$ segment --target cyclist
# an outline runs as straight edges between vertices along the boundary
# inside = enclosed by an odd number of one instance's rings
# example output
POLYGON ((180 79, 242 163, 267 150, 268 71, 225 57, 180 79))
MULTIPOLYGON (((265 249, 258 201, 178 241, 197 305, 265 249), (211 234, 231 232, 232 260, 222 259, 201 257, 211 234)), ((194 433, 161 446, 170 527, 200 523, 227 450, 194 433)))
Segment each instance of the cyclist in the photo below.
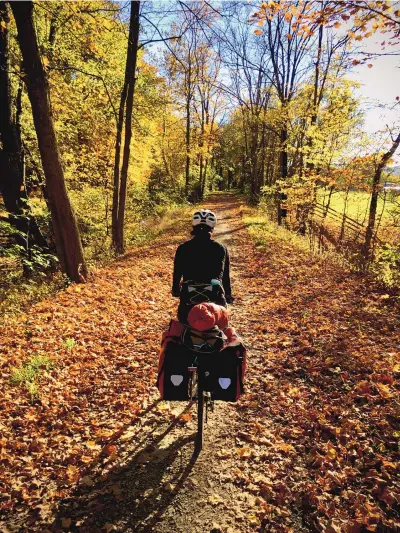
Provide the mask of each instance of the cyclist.
POLYGON ((195 212, 192 218, 192 238, 179 246, 175 254, 172 291, 173 297, 180 297, 180 303, 178 309, 178 318, 181 322, 185 322, 191 306, 202 301, 211 301, 225 307, 227 303, 233 303, 233 298, 231 292, 229 252, 226 247, 211 238, 214 229, 217 221, 216 215, 208 209, 202 209, 195 212))

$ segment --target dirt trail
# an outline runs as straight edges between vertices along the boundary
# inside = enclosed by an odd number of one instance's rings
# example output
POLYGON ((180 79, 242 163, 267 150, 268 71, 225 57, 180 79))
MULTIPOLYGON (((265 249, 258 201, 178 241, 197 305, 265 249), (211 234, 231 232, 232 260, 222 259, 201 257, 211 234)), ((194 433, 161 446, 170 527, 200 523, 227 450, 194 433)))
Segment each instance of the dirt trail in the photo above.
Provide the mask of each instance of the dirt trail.
MULTIPOLYGON (((137 433, 127 445, 119 458, 118 465, 102 484, 96 485, 95 490, 84 490, 82 496, 77 495, 59 510, 59 516, 76 518, 74 508, 82 515, 78 521, 79 531, 86 532, 103 531, 104 524, 113 525, 112 531, 168 533, 189 533, 251 531, 252 527, 245 518, 254 502, 247 502, 248 495, 233 483, 232 470, 235 466, 233 461, 227 464, 222 461, 237 445, 237 435, 240 425, 236 407, 231 404, 217 403, 206 425, 203 450, 197 459, 193 455, 196 426, 196 407, 172 402, 159 402, 156 390, 150 397, 148 412, 142 416, 136 425, 137 433), (87 513, 93 494, 111 493, 108 503, 103 497, 100 509, 94 503, 92 512, 87 513), (116 500, 109 488, 114 486, 120 496, 116 500), (217 512, 223 502, 224 506, 223 512, 217 512)), ((240 250, 236 246, 236 234, 244 230, 237 208, 239 202, 224 197, 206 205, 218 212, 218 228, 215 233, 215 239, 229 247, 233 259, 232 280, 234 295, 242 294, 240 250)), ((240 312, 232 308, 232 321, 245 336, 240 327, 240 312)))

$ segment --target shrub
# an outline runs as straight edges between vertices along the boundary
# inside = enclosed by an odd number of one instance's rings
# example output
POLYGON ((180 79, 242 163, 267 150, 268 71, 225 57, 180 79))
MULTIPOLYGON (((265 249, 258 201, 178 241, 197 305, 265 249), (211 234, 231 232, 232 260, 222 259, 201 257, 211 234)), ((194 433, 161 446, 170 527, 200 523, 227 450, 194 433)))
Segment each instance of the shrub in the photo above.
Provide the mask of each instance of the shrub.
POLYGON ((39 396, 39 391, 38 387, 40 379, 40 374, 48 371, 53 368, 53 364, 50 358, 46 355, 34 354, 29 359, 29 360, 18 367, 13 367, 11 375, 11 382, 15 385, 20 386, 24 386, 31 396, 34 397, 39 396))

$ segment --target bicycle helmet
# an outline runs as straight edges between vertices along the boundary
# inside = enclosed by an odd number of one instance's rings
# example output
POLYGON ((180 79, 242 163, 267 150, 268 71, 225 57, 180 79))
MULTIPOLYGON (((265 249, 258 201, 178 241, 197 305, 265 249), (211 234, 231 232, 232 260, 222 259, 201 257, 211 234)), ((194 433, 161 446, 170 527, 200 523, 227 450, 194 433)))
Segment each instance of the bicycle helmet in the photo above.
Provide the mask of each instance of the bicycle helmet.
POLYGON ((194 227, 200 225, 200 224, 204 224, 210 227, 210 228, 214 228, 217 222, 217 219, 215 214, 211 211, 207 209, 202 209, 196 212, 195 212, 192 218, 192 224, 194 227))

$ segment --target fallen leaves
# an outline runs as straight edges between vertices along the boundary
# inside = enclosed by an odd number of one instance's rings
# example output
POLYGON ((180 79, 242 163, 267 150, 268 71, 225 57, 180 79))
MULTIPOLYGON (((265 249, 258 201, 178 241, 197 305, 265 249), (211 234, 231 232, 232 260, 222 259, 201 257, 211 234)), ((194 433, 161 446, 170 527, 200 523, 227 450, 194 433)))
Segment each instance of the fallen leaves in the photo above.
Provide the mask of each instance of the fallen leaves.
POLYGON ((4 467, 0 482, 0 508, 3 513, 16 516, 28 506, 34 508, 48 502, 57 501, 59 490, 65 495, 77 484, 91 488, 97 483, 90 470, 118 461, 120 446, 129 442, 135 432, 134 423, 146 404, 156 379, 158 348, 162 330, 175 310, 175 303, 169 296, 170 272, 165 266, 165 252, 169 253, 171 265, 174 251, 181 237, 159 237, 160 251, 155 254, 153 248, 141 251, 141 258, 127 256, 109 267, 96 272, 92 280, 84 285, 72 284, 53 299, 38 303, 26 314, 21 314, 13 322, 2 327, 0 339, 0 460, 4 467), (22 387, 10 383, 11 368, 21 366, 33 353, 51 358, 52 368, 40 376, 39 394, 35 399, 22 387), (32 480, 39 484, 39 490, 32 490, 32 480))
MULTIPOLYGON (((215 446, 215 461, 234 465, 224 473, 224 482, 231 483, 248 495, 246 511, 237 513, 238 530, 249 528, 272 533, 297 533, 300 515, 305 529, 327 533, 362 533, 381 530, 389 533, 399 530, 397 511, 399 505, 398 460, 399 421, 398 392, 400 374, 398 337, 399 319, 389 308, 382 317, 381 306, 388 303, 373 286, 365 287, 363 279, 272 239, 268 244, 268 253, 254 247, 245 230, 235 233, 241 257, 232 254, 237 276, 235 290, 244 299, 232 309, 233 319, 249 345, 249 370, 246 382, 246 394, 237 406, 240 422, 234 447, 215 446)), ((6 474, 2 479, 0 507, 8 518, 30 508, 47 517, 59 499, 67 497, 76 483, 88 491, 98 486, 98 473, 116 464, 123 449, 141 432, 135 423, 146 408, 149 392, 154 385, 157 353, 161 333, 176 304, 169 297, 170 269, 165 267, 166 254, 172 258, 179 237, 159 241, 166 246, 146 249, 141 257, 128 255, 110 267, 98 272, 93 281, 83 286, 71 286, 51 301, 41 302, 15 323, 5 326, 1 339, 0 396, 0 460, 6 474), (25 391, 9 385, 10 368, 20 365, 33 351, 50 356, 55 365, 40 382, 40 396, 34 402, 25 391)), ((134 457, 138 466, 161 461, 167 450, 147 449, 134 457)), ((162 402, 153 407, 155 416, 169 420, 174 416, 170 403, 162 402)), ((227 500, 213 488, 209 503, 215 509, 224 508, 227 500)), ((124 493, 117 483, 109 488, 115 501, 123 501, 124 493)), ((77 526, 67 514, 62 520, 64 530, 77 526)), ((174 494, 176 483, 165 484, 165 491, 174 494)), ((113 531, 116 526, 108 521, 102 531, 113 531)), ((185 414, 178 421, 184 426, 191 417, 185 414)))
POLYGON ((369 531, 396 532, 399 527, 396 511, 400 494, 397 457, 398 443, 396 426, 399 422, 398 396, 399 376, 397 369, 400 353, 396 331, 400 331, 400 323, 395 309, 381 312, 386 300, 372 283, 292 247, 287 243, 266 236, 265 248, 256 249, 238 232, 239 245, 243 257, 250 258, 242 266, 246 274, 242 279, 243 294, 251 295, 250 308, 240 310, 240 322, 249 345, 249 372, 247 378, 247 393, 238 407, 243 425, 239 433, 240 470, 234 472, 236 485, 262 498, 269 508, 262 519, 262 531, 279 532, 297 528, 295 516, 301 513, 304 525, 308 530, 332 533, 359 533, 369 531), (257 264, 258 277, 249 275, 253 270, 257 264), (260 474, 267 477, 260 481, 260 474))

